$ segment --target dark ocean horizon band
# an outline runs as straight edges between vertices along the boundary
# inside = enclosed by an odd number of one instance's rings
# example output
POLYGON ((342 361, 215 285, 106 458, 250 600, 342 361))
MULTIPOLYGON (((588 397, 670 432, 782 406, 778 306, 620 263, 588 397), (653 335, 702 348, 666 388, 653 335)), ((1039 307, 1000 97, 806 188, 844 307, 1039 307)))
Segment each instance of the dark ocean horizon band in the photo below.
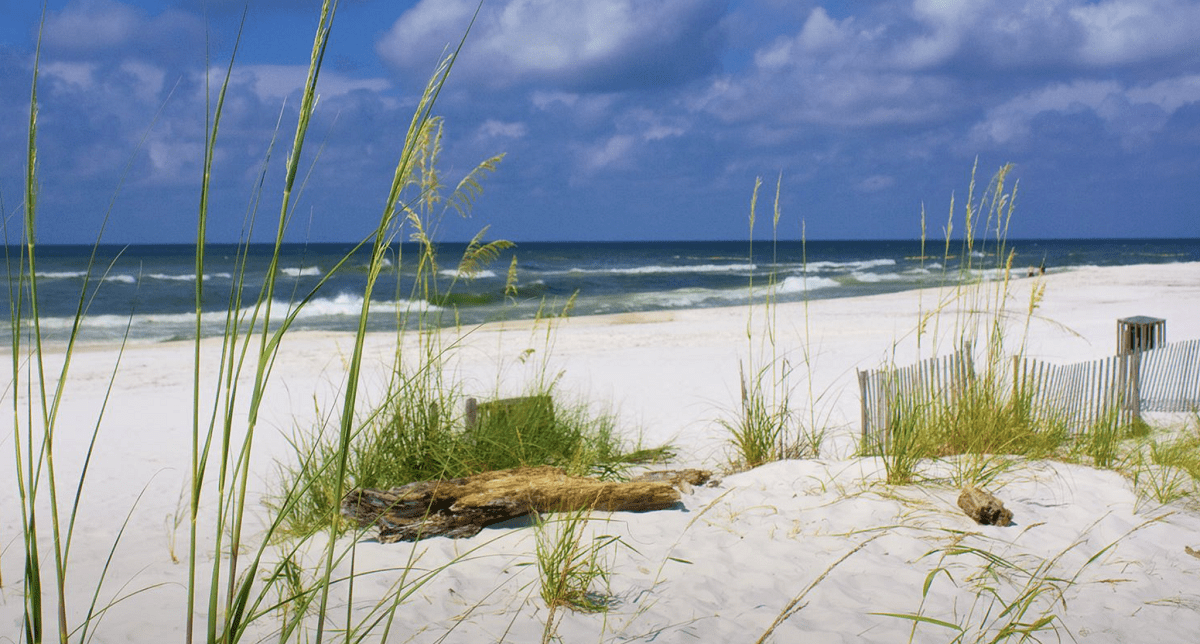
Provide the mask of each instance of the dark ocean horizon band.
MULTIPOLYGON (((1052 272, 1097 266, 1200 261, 1200 239, 1109 239, 1101 240, 1009 240, 1000 251, 996 243, 968 246, 961 240, 918 241, 696 242, 528 242, 517 245, 472 278, 456 272, 464 244, 445 243, 438 246, 438 272, 430 298, 414 296, 416 245, 393 245, 387 269, 372 301, 371 328, 393 328, 404 313, 438 316, 447 324, 531 317, 542 307, 553 308, 573 300, 575 315, 729 306, 760 300, 768 291, 781 301, 843 297, 898 291, 997 275, 1011 256, 1014 274, 1023 275, 1028 268, 1043 267, 1052 272), (516 296, 506 292, 508 269, 516 257, 516 296)), ((39 307, 48 328, 68 327, 78 305, 94 249, 95 257, 88 283, 86 334, 102 339, 124 331, 130 319, 136 320, 134 336, 152 339, 188 337, 195 327, 195 258, 192 244, 119 246, 43 246, 38 248, 39 307)), ((351 244, 308 243, 282 246, 276 291, 278 307, 305 297, 324 276, 328 280, 297 319, 297 328, 339 330, 354 328, 361 308, 370 250, 359 250, 334 273, 325 275, 355 247, 351 244)), ((231 301, 255 302, 266 279, 272 245, 207 245, 204 287, 205 334, 218 334, 231 301)), ((21 249, 9 247, 8 271, 16 271, 21 249)), ((10 284, 15 287, 17 275, 9 273, 10 284)), ((7 301, 9 288, 0 297, 7 301)))

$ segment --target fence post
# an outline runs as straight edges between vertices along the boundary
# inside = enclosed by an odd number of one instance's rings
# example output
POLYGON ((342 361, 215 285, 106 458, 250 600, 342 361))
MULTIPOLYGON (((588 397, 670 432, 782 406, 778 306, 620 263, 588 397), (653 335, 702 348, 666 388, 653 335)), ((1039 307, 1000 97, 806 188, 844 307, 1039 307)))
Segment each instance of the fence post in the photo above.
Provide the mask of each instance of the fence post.
POLYGON ((861 395, 861 414, 862 436, 862 446, 866 448, 870 423, 869 418, 868 390, 869 388, 869 372, 856 369, 861 395))
POLYGON ((468 397, 465 402, 465 409, 464 424, 468 430, 473 429, 477 423, 478 419, 478 401, 473 397, 468 397))
POLYGON ((965 348, 966 372, 967 379, 969 383, 973 383, 976 377, 974 362, 974 352, 973 343, 969 340, 964 341, 965 348))
POLYGON ((1129 368, 1128 373, 1131 381, 1129 389, 1131 420, 1134 423, 1141 423, 1140 384, 1140 364, 1142 355, 1141 352, 1135 352, 1128 356, 1129 362, 1129 368))
POLYGON ((1012 358, 1013 396, 1014 400, 1022 400, 1023 396, 1022 388, 1019 375, 1019 363, 1020 357, 1015 354, 1012 358))

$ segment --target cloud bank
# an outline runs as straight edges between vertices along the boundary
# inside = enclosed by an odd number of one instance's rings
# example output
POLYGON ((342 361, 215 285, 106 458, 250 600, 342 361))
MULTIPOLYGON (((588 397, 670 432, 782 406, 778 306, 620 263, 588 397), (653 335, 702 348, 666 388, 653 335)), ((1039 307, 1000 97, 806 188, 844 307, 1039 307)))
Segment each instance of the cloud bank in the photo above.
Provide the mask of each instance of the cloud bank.
MULTIPOLYGON (((434 66, 475 20, 438 109, 447 119, 445 162, 457 173, 500 151, 509 154, 480 204, 482 222, 449 223, 450 235, 467 236, 482 223, 513 239, 735 238, 743 235, 749 192, 756 175, 784 175, 784 204, 815 238, 913 237, 922 204, 937 204, 965 185, 977 160, 984 175, 1003 162, 1017 163, 1027 217, 1016 226, 1023 236, 1128 236, 1134 212, 1143 235, 1200 236, 1194 187, 1200 176, 1200 4, 1182 0, 883 0, 862 3, 692 0, 495 0, 479 6, 472 0, 425 0, 399 4, 360 0, 342 3, 322 84, 317 136, 322 142, 308 192, 313 221, 297 235, 342 240, 354 222, 373 216, 394 165, 415 96, 434 66)), ((197 2, 166 3, 158 10, 115 0, 91 0, 52 5, 45 27, 40 75, 42 169, 47 209, 61 219, 64 242, 96 229, 96 203, 107 203, 126 164, 132 168, 121 190, 132 223, 112 234, 138 239, 178 239, 190 229, 182 213, 194 208, 205 129, 205 101, 224 74, 240 15, 230 3, 211 3, 207 21, 197 2)), ((228 190, 226 235, 238 235, 246 201, 275 143, 269 180, 283 155, 306 62, 318 3, 268 3, 250 13, 231 81, 217 147, 219 171, 228 190)), ((22 149, 33 39, 11 36, 0 48, 0 144, 22 149)), ((17 194, 21 159, 0 160, 0 189, 17 194)))

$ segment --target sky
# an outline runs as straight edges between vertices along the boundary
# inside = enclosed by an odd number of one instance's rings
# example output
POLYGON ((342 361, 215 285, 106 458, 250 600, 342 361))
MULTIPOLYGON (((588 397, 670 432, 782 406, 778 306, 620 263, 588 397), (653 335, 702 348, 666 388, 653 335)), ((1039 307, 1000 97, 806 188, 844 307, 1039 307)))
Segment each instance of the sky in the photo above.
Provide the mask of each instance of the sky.
MULTIPOLYGON (((981 186, 1005 163, 1019 184, 1009 238, 1200 237, 1200 0, 485 0, 435 111, 444 118, 442 176, 451 183, 494 154, 506 155, 467 220, 449 214, 439 230, 446 241, 467 239, 486 225, 488 237, 527 241, 677 240, 746 239, 754 180, 764 178, 755 237, 769 236, 771 200, 780 185, 780 239, 912 239, 921 235, 923 210, 929 237, 941 236, 953 199, 961 211, 974 168, 981 186)), ((268 240, 280 202, 283 168, 321 3, 316 0, 54 0, 46 3, 38 84, 38 240, 45 243, 121 243, 188 243, 195 237, 206 124, 205 70, 223 75, 243 23, 215 154, 208 237, 217 243, 238 241, 275 132, 254 240, 268 240)), ((291 241, 355 241, 367 236, 379 218, 417 97, 445 49, 458 43, 478 5, 476 0, 342 0, 337 9, 303 170, 307 179, 286 237, 291 241)), ((0 0, 0 197, 11 240, 19 237, 34 55, 42 9, 39 0, 0 0)))

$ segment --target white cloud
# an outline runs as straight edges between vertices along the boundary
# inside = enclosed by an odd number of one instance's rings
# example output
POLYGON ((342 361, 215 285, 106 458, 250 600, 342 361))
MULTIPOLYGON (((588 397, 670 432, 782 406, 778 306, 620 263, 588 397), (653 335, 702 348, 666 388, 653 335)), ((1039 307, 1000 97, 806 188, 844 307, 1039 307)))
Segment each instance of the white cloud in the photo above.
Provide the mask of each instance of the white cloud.
MULTIPOLYGON (((969 114, 992 102, 985 122, 976 126, 974 135, 993 142, 1015 141, 1025 134, 1032 114, 1048 111, 1071 113, 1075 103, 1097 111, 1111 89, 1098 81, 1073 80, 1097 67, 1111 68, 1172 57, 1182 61, 1197 56, 1195 33, 1200 33, 1200 2, 1177 0, 892 0, 853 7, 854 15, 834 19, 822 5, 812 9, 796 32, 770 40, 754 51, 750 69, 710 80, 705 90, 693 92, 686 102, 693 110, 710 111, 725 120, 865 127, 943 123, 969 114)), ((1192 96, 1192 85, 1185 81, 1172 81, 1151 91, 1150 85, 1139 91, 1164 94, 1162 100, 1149 100, 1132 88, 1127 96, 1117 87, 1119 104, 1154 104, 1169 113, 1192 96)), ((1157 127, 1151 111, 1118 109, 1112 102, 1102 117, 1119 131, 1148 132, 1157 127)), ((1156 81, 1155 72, 1149 71, 1142 82, 1156 81)))
POLYGON ((1078 55, 1080 61, 1092 65, 1116 65, 1151 60, 1158 57, 1182 53, 1195 54, 1200 26, 1200 4, 1183 0, 1110 0, 1096 4, 1082 4, 1071 9, 1070 14, 1084 28, 1086 36, 1078 55))
POLYGON ((963 98, 957 94, 949 78, 914 74, 902 71, 868 70, 807 64, 786 67, 758 69, 751 76, 718 78, 701 94, 688 102, 695 108, 710 112, 727 121, 765 121, 778 125, 812 124, 861 127, 924 123, 938 120, 961 109, 963 98))
MULTIPOLYGON (((711 43, 704 42, 705 31, 714 29, 720 16, 718 0, 512 0, 484 3, 458 65, 458 73, 498 86, 526 79, 554 79, 567 84, 584 85, 613 82, 612 75, 623 76, 619 82, 669 83, 698 65, 711 43)), ((428 69, 445 46, 456 46, 477 4, 471 0, 423 0, 401 16, 376 47, 381 57, 399 68, 428 69)))
MULTIPOLYGON (((257 64, 253 65, 236 66, 232 72, 231 83, 247 86, 260 100, 275 103, 302 89, 307 79, 308 65, 283 65, 257 64)), ((323 70, 318 80, 317 91, 320 96, 330 98, 344 95, 354 91, 363 90, 374 92, 384 92, 392 86, 386 79, 378 78, 355 79, 329 70, 323 70)), ((213 67, 210 71, 210 83, 220 83, 226 70, 213 67)))
POLYGON ((1181 107, 1187 104, 1200 102, 1200 74, 1195 74, 1159 81, 1144 87, 1137 87, 1130 89, 1127 93, 1131 101, 1138 103, 1151 103, 1157 105, 1169 113, 1173 113, 1181 107))
POLYGON ((619 97, 615 94, 582 94, 553 91, 533 91, 530 96, 530 100, 534 107, 540 111, 552 113, 558 111, 566 112, 572 121, 578 125, 587 127, 610 123, 619 97))
POLYGON ((95 73, 97 68, 96 64, 56 61, 51 62, 44 62, 39 65, 39 75, 44 79, 54 79, 70 85, 79 90, 87 90, 95 86, 95 73))
POLYGON ((655 141, 668 138, 679 137, 685 134, 686 130, 681 127, 656 124, 646 128, 642 135, 643 139, 647 141, 655 141))
POLYGON ((487 119, 479 128, 477 134, 477 138, 485 139, 490 138, 505 138, 516 139, 523 138, 527 133, 527 128, 525 124, 520 122, 505 122, 493 119, 487 119))
POLYGON ((1117 82, 1079 81, 1068 84, 1059 84, 1027 93, 1010 100, 988 111, 985 121, 975 126, 972 131, 972 138, 981 142, 988 141, 1003 144, 1010 143, 1028 136, 1032 119, 1039 114, 1047 112, 1077 113, 1089 108, 1094 109, 1108 97, 1121 91, 1117 82))
POLYGON ((580 98, 580 94, 557 91, 543 91, 539 90, 531 93, 531 101, 538 110, 547 110, 556 105, 561 105, 569 108, 574 107, 580 98))
POLYGON ((853 20, 849 18, 843 23, 839 23, 831 19, 823 7, 817 7, 809 15, 796 39, 804 51, 810 52, 827 51, 840 46, 851 39, 850 24, 853 20))
POLYGON ((785 57, 824 56, 862 68, 931 70, 963 60, 975 66, 1003 69, 1062 65, 1103 66, 1131 64, 1160 58, 1195 55, 1196 34, 1200 32, 1200 5, 1192 0, 1001 0, 914 0, 910 3, 899 0, 862 8, 855 16, 835 21, 822 6, 812 10, 800 31, 793 37, 774 43, 757 53, 759 66, 779 65, 785 57))
POLYGON ((583 155, 582 166, 588 172, 594 172, 607 167, 617 165, 624 165, 628 160, 636 141, 635 137, 629 135, 619 134, 613 136, 602 142, 585 150, 583 155))
POLYGON ((113 60, 134 57, 161 64, 165 59, 185 60, 190 56, 203 51, 191 47, 203 45, 205 36, 205 22, 200 16, 171 8, 164 9, 156 15, 151 15, 141 8, 113 0, 79 0, 69 3, 61 10, 48 12, 43 33, 44 54, 98 60, 113 60))
POLYGON ((755 67, 762 69, 777 69, 785 67, 792 62, 795 39, 787 38, 780 38, 770 46, 755 51, 754 60, 755 67))
POLYGON ((1135 145, 1146 136, 1162 129, 1172 113, 1187 104, 1200 102, 1200 75, 1191 75, 1156 82, 1150 85, 1127 87, 1115 81, 1078 81, 1057 84, 1025 93, 989 110, 984 120, 973 127, 970 139, 980 144, 999 144, 1020 143, 1030 135, 1032 121, 1040 114, 1077 114, 1092 113, 1103 121, 1108 130, 1121 137, 1127 146, 1135 145))
POLYGON ((643 141, 655 141, 685 135, 686 129, 679 119, 667 117, 658 111, 639 107, 627 111, 618 121, 618 126, 625 130, 639 132, 643 141))
POLYGON ((109 48, 126 43, 138 33, 143 17, 138 11, 126 5, 108 0, 85 0, 81 2, 73 3, 62 10, 48 15, 44 33, 45 43, 48 48, 85 49, 109 48))
POLYGON ((165 70, 152 64, 136 61, 125 61, 120 66, 121 71, 135 79, 135 94, 142 100, 146 102, 156 102, 163 88, 166 74, 165 70))
MULTIPOLYGON (((151 165, 151 176, 142 178, 152 183, 169 184, 192 181, 199 173, 205 150, 204 145, 199 142, 172 139, 160 134, 147 142, 145 147, 146 153, 151 165)), ((218 149, 217 156, 218 160, 223 156, 218 149)))
POLYGON ((925 26, 924 32, 906 40, 902 40, 888 56, 896 66, 920 69, 942 64, 959 52, 967 34, 979 30, 980 14, 989 0, 968 0, 956 2, 946 2, 942 0, 916 0, 913 5, 913 17, 925 26))

